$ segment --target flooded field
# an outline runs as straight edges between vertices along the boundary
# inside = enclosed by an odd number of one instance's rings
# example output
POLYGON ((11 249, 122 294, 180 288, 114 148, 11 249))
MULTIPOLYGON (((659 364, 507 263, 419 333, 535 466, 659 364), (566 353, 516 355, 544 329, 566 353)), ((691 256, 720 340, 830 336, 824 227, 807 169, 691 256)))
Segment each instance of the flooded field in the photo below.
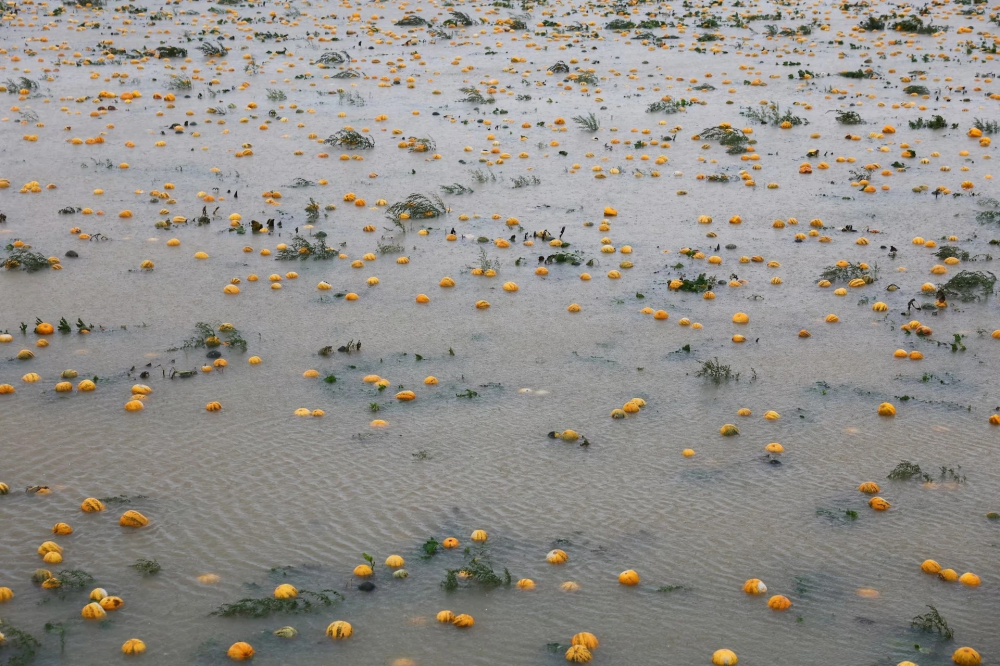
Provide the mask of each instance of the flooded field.
POLYGON ((893 666, 998 663, 1000 404, 995 377, 1000 341, 995 267, 1000 220, 991 156, 1000 92, 994 79, 998 8, 979 3, 535 2, 330 3, 314 1, 83 5, 0 1, 0 410, 0 664, 219 663, 392 665, 697 664, 893 666))

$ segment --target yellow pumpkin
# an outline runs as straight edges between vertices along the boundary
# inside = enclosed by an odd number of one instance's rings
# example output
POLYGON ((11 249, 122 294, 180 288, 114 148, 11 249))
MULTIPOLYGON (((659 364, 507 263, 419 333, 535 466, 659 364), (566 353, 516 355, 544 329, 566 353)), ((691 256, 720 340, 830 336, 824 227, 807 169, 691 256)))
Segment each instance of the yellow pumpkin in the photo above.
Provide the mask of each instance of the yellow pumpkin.
POLYGON ((931 575, 940 573, 942 569, 941 565, 937 561, 930 559, 926 559, 921 565, 921 569, 924 573, 931 574, 931 575))
POLYGON ((231 645, 227 651, 227 655, 231 660, 240 661, 249 660, 253 658, 255 652, 253 647, 248 643, 240 641, 231 645))
POLYGON ((784 611, 791 607, 792 603, 788 598, 782 595, 773 595, 768 601, 768 606, 771 610, 778 611, 784 611))
POLYGON ((443 610, 436 613, 436 618, 439 623, 450 623, 455 619, 455 615, 452 611, 448 610, 443 610))
POLYGON ((128 510, 119 518, 119 525, 123 527, 139 528, 147 525, 149 521, 148 518, 139 512, 134 510, 128 510))
POLYGON ((488 540, 488 535, 486 531, 482 530, 475 530, 471 535, 471 539, 476 542, 484 542, 488 540))
POLYGON ((402 401, 411 401, 415 399, 415 394, 413 391, 405 390, 396 394, 396 399, 402 401))
POLYGON ((770 410, 764 413, 764 418, 767 420, 780 420, 780 414, 774 410, 770 410))
POLYGON ((554 549, 547 554, 546 559, 550 564, 562 564, 568 561, 568 554, 564 551, 560 549, 554 549))
POLYGON ((880 497, 874 497, 867 502, 871 508, 877 511, 883 511, 887 510, 892 507, 889 502, 880 497))
POLYGON ((767 586, 759 579, 749 579, 744 583, 743 590, 745 593, 753 595, 761 595, 767 592, 767 586))
POLYGON ((577 663, 583 663, 590 662, 592 658, 591 652, 584 645, 573 645, 565 652, 565 659, 570 662, 577 663))
POLYGON ((880 416, 894 416, 896 412, 895 406, 890 403, 885 402, 880 404, 877 411, 880 416))
POLYGON ((473 626, 475 622, 473 616, 466 614, 461 614, 455 616, 451 622, 453 626, 460 628, 468 628, 473 626))
MULTIPOLYGON (((61 587, 62 583, 60 579, 51 576, 42 582, 42 587, 46 589, 56 589, 61 587)), ((44 570, 36 570, 36 576, 39 571, 46 571, 44 570)))
POLYGON ((749 318, 747 314, 741 312, 737 312, 737 313, 733 315, 732 322, 738 324, 746 324, 749 322, 749 318))
POLYGON ((214 401, 206 404, 205 410, 210 412, 214 412, 221 411, 222 407, 221 403, 214 401))
POLYGON ((597 638, 594 634, 587 632, 581 632, 574 635, 571 640, 571 645, 576 646, 582 646, 590 650, 596 650, 599 646, 599 642, 597 638))
POLYGON ((878 484, 874 482, 864 482, 857 488, 860 492, 868 494, 877 494, 880 490, 878 484))
POLYGON ((59 545, 54 542, 50 541, 46 541, 41 544, 37 550, 38 554, 43 556, 51 552, 55 552, 60 554, 64 551, 59 545))
POLYGON ((0 604, 7 602, 14 597, 14 593, 10 588, 6 587, 0 587, 0 604))
POLYGON ((980 578, 975 574, 970 572, 966 572, 959 577, 958 581, 963 584, 969 586, 976 586, 980 585, 980 578))
POLYGON ((126 641, 122 646, 121 650, 123 654, 130 655, 136 655, 144 653, 146 649, 145 644, 141 639, 133 638, 126 641))
POLYGON ((959 576, 954 570, 949 568, 950 569, 942 569, 938 574, 939 578, 945 581, 949 582, 953 582, 958 580, 959 576))
POLYGON ((49 564, 60 564, 63 560, 61 553, 53 551, 51 552, 47 552, 43 557, 43 561, 49 564))
POLYGON ((357 577, 364 578, 370 577, 373 573, 372 569, 369 565, 363 564, 355 567, 353 571, 353 575, 357 577))
POLYGON ((106 611, 114 611, 119 609, 124 605, 124 601, 120 597, 114 596, 106 596, 98 602, 102 609, 106 611))
POLYGON ((535 584, 533 580, 529 579, 521 579, 517 581, 516 586, 518 589, 527 590, 532 590, 535 588, 535 584))
POLYGON ((712 663, 716 666, 736 666, 738 659, 737 655, 732 651, 728 649, 719 649, 714 652, 712 656, 712 663))
POLYGON ((639 584, 640 578, 637 572, 633 570, 625 570, 619 574, 618 579, 620 584, 628 586, 634 586, 639 584))
POLYGON ((89 620, 101 620, 106 617, 106 613, 99 603, 90 602, 84 607, 81 612, 82 617, 89 620))
POLYGON ((632 401, 629 401, 623 405, 622 410, 628 414, 638 413, 640 410, 640 406, 632 401))
POLYGON ((960 647, 952 654, 952 661, 960 666, 978 666, 981 662, 981 658, 978 652, 974 649, 970 647, 960 647))
POLYGON ((105 510, 105 504, 96 498, 87 498, 82 502, 80 507, 83 512, 100 512, 105 510))
POLYGON ((732 436, 739 435, 739 430, 735 425, 731 424, 724 424, 720 429, 720 434, 724 436, 732 436))
POLYGON ((397 569, 403 567, 405 564, 404 558, 398 555, 391 555, 386 559, 385 564, 387 567, 397 569))
POLYGON ((571 581, 565 581, 559 586, 562 591, 567 592, 574 592, 580 590, 580 585, 575 582, 571 581))
POLYGON ((142 401, 138 400, 130 400, 125 404, 124 409, 130 412, 143 411, 145 406, 142 401))
POLYGON ((77 385, 77 390, 81 392, 89 392, 95 390, 96 384, 92 380, 86 379, 80 381, 77 385))
POLYGON ((298 597, 298 590, 293 585, 285 583, 287 584, 281 584, 276 587, 273 594, 275 599, 290 599, 298 597))
POLYGON ((339 620, 331 623, 326 629, 326 635, 334 640, 339 640, 346 639, 352 636, 353 632, 353 628, 351 624, 345 621, 339 620))
POLYGON ((104 588, 96 588, 90 592, 89 596, 89 600, 98 602, 109 595, 104 588))

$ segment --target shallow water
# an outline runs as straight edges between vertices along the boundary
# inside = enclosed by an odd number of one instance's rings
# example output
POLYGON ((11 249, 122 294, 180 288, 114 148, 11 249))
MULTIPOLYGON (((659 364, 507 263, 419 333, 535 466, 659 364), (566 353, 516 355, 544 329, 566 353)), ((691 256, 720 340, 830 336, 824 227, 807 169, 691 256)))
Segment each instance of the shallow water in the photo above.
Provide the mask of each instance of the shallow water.
MULTIPOLYGON (((131 636, 145 640, 147 664, 222 663, 232 641, 249 640, 260 664, 388 664, 403 656, 421 664, 556 664, 574 632, 591 630, 601 638, 595 664, 708 664, 714 649, 731 647, 745 664, 947 664, 954 647, 972 645, 992 664, 998 655, 996 526, 984 517, 999 506, 995 383, 997 299, 903 314, 926 280, 940 284, 960 270, 992 270, 992 261, 965 262, 933 277, 934 250, 910 243, 917 235, 982 256, 997 229, 976 222, 977 199, 912 193, 919 184, 994 194, 986 149, 964 136, 974 117, 996 118, 996 100, 923 102, 928 110, 902 109, 901 73, 925 67, 929 86, 997 87, 974 77, 991 66, 954 51, 950 62, 914 65, 903 55, 876 62, 892 83, 821 77, 806 86, 776 62, 794 57, 815 73, 855 68, 875 53, 826 42, 857 22, 831 7, 832 32, 812 35, 813 54, 699 54, 679 48, 653 53, 608 33, 592 52, 603 93, 558 90, 543 68, 582 49, 505 34, 494 56, 473 45, 333 42, 309 45, 300 26, 252 27, 289 33, 288 54, 268 59, 274 42, 227 42, 235 72, 216 74, 226 88, 248 80, 248 89, 210 97, 203 81, 171 109, 153 97, 180 61, 58 68, 37 96, 9 103, 36 112, 45 128, 22 127, 14 110, 0 127, 2 241, 22 240, 48 256, 77 250, 62 271, 0 274, 0 327, 15 334, 0 356, 0 382, 16 385, 17 394, 0 396, 0 478, 14 489, 0 503, 0 582, 16 592, 0 616, 42 640, 37 664, 105 664, 131 636), (30 584, 38 546, 60 520, 73 524, 60 568, 83 569, 127 604, 103 625, 79 619, 86 592, 55 593, 30 584), (443 591, 444 570, 462 565, 461 549, 420 560, 424 540, 455 535, 465 548, 474 529, 486 529, 493 564, 537 583, 536 590, 443 591), (811 122, 791 130, 754 126, 760 162, 745 162, 688 137, 722 121, 746 127, 739 106, 776 100, 811 122), (208 616, 222 603, 268 595, 279 582, 343 592, 345 601, 319 613, 248 620, 208 616), (227 369, 171 381, 163 374, 205 364, 205 349, 178 349, 200 322, 233 322, 249 343, 247 354, 223 349, 227 369), (279 262, 258 252, 292 240, 310 197, 326 207, 316 225, 350 260, 279 262), (399 234, 380 206, 456 181, 475 189, 472 195, 444 197, 451 214, 399 234), (551 264, 545 278, 532 273, 546 246, 498 248, 475 240, 524 234, 502 224, 513 215, 528 232, 548 228, 597 265, 551 264), (309 61, 340 46, 349 49, 367 75, 383 75, 387 58, 404 57, 416 88, 327 79, 309 61), (849 169, 899 160, 901 142, 942 156, 872 182, 892 189, 865 195, 850 187, 849 169), (840 297, 815 285, 823 268, 841 259, 879 264, 879 280, 840 297), (378 145, 358 164, 306 137, 326 137, 346 125, 369 128, 378 145), (495 78, 528 101, 498 96, 501 115, 458 102, 459 88, 495 78), (671 278, 701 274, 748 279, 744 287, 717 286, 715 301, 667 289, 671 278), (821 92, 828 86, 878 95, 857 109, 869 124, 844 128, 828 112, 851 102, 821 92), (97 324, 91 335, 20 336, 18 325, 36 318, 97 324), (139 89, 144 96, 95 119, 75 96, 139 89), (926 557, 983 578, 978 589, 940 581, 918 568, 926 557), (932 604, 956 631, 953 643, 908 628, 932 604), (672 116, 643 112, 661 94, 696 96, 709 102, 672 116), (51 389, 66 367, 100 379, 94 393, 57 394, 51 389), (228 214, 284 223, 272 236, 228 232, 228 214), (756 188, 695 180, 696 173, 736 173, 757 163, 756 188), (730 363, 740 379, 716 385, 695 375, 702 360, 730 363), (888 481, 885 476, 903 458, 920 464, 936 482, 888 481), (366 552, 378 562, 373 593, 360 592, 350 574, 366 552), (407 266, 388 253, 356 270, 349 265, 382 241, 403 244, 407 266), (569 122, 563 133, 551 122, 593 111, 603 122, 596 141, 569 122), (78 511, 84 497, 145 496, 97 515, 78 511), (394 147, 406 136, 435 138, 440 161, 394 147), (938 113, 961 125, 955 130, 909 130, 906 121, 938 113), (876 480, 893 509, 876 514, 856 487, 876 480), (268 119, 264 88, 282 89, 289 97, 266 132, 256 128, 268 119), (434 621, 441 608, 474 615, 477 625, 466 632, 434 621), (121 409, 136 382, 154 389, 141 414, 121 409), (513 158, 492 166, 478 162, 491 134, 513 158), (141 530, 119 529, 114 520, 127 507, 151 518, 141 530), (322 632, 336 618, 353 623, 353 638, 333 643, 322 632), (496 278, 471 276, 481 251, 502 262, 496 278), (392 552, 405 557, 410 577, 395 581, 381 562, 392 552), (613 421, 608 414, 635 396, 647 401, 641 413, 613 421), (742 86, 741 64, 757 62, 767 87, 742 86), (832 243, 792 240, 821 218, 832 243), (128 566, 138 558, 156 558, 164 570, 145 579, 128 566), (354 84, 367 105, 340 104, 331 91, 354 84), (569 427, 587 436, 588 448, 545 437, 569 427), (361 352, 321 357, 317 350, 361 339, 361 352), (934 328, 930 341, 899 330, 913 318, 934 328), (721 267, 678 254, 685 246, 723 257, 721 267), (635 249, 629 257, 599 252, 604 236, 635 249), (769 595, 751 598, 740 590, 749 577, 765 580, 769 595), (669 134, 682 125, 670 148, 625 146, 669 134), (176 203, 149 203, 148 192, 170 182, 176 203), (794 606, 782 614, 765 607, 770 594, 786 594, 794 606), (715 92, 692 92, 676 76, 714 82, 715 92), (631 567, 643 580, 635 589, 618 585, 617 574, 631 567), (558 546, 570 555, 565 565, 547 565, 544 554, 558 546), (594 180, 593 165, 623 166, 622 174, 594 180), (607 233, 597 230, 605 205, 619 210, 607 233), (265 72, 244 74, 242 53, 253 53, 265 72), (106 144, 76 146, 64 140, 103 133, 106 144), (183 135, 159 132, 184 119, 200 123, 183 135), (636 265, 616 281, 604 275, 625 258, 636 265), (64 622, 66 651, 42 626, 64 622), (193 221, 164 231, 153 224, 176 214, 193 221), (222 129, 204 109, 231 104, 222 129), (361 379, 372 372, 392 381, 383 393, 361 379), (64 206, 90 207, 106 215, 58 215, 64 206), (209 226, 193 224, 203 205, 219 211, 209 226), (767 442, 784 445, 779 466, 766 461, 767 442), (110 240, 84 242, 66 232, 73 226, 110 240), (824 160, 831 168, 798 175, 799 163, 824 160), (291 642, 270 635, 288 623, 301 633, 291 642), (87 76, 126 70, 126 85, 87 76), (923 351, 922 361, 892 358, 897 348, 923 351), (542 184, 513 189, 510 180, 535 174, 542 184), (298 271, 272 292, 268 274, 298 271), (473 183, 475 168, 495 172, 497 182, 473 183), (937 478, 941 466, 958 470, 962 484, 937 478), (527 87, 503 67, 533 70, 527 87), (33 179, 59 188, 18 194, 33 179), (415 402, 396 402, 397 386, 416 391, 415 402), (48 497, 23 494, 34 483, 52 486, 48 497), (670 312, 666 322, 638 312, 645 306, 670 312), (324 418, 295 417, 298 407, 325 410, 324 418), (885 400, 899 410, 891 420, 875 413, 885 400), (221 293, 234 276, 242 279, 238 297, 221 293), (341 199, 348 191, 368 200, 360 209, 341 199), (331 184, 292 189, 295 177, 331 184), (725 422, 739 425, 739 437, 720 437, 725 422), (233 158, 242 143, 253 143, 253 157, 233 158), (883 233, 840 233, 845 223, 883 233), (279 206, 267 204, 260 193, 278 189, 279 206), (774 230, 771 220, 792 218, 800 224, 774 230), (743 254, 782 264, 737 263, 743 254), (36 351, 30 362, 12 359, 24 347, 36 351), (751 316, 745 327, 730 322, 737 310, 751 316), (898 133, 867 138, 888 122, 898 133), (219 574, 218 585, 198 583, 203 573, 219 574), (951 351, 956 332, 967 350, 951 351), (678 326, 684 316, 705 328, 678 326)), ((32 37, 66 40, 65 57, 107 38, 126 48, 177 42, 192 16, 145 40, 146 20, 134 19, 134 34, 65 28, 94 14, 69 7, 52 32, 6 22, 2 78, 54 63, 23 57, 32 37)), ((315 2, 294 6, 349 29, 346 9, 315 2)), ((365 4, 385 32, 407 9, 365 4)), ((723 28, 774 49, 794 41, 723 28)), ((213 74, 191 42, 191 65, 213 74)), ((923 36, 914 43, 932 53, 936 38, 923 36)))

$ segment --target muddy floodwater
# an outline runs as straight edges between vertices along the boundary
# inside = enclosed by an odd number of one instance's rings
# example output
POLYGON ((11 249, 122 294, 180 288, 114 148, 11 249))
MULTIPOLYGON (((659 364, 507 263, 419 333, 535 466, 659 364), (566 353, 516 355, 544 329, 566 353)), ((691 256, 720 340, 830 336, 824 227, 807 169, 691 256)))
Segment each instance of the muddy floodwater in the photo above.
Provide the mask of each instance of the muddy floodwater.
POLYGON ((1000 663, 1000 519, 1000 426, 998 300, 994 289, 1000 213, 990 141, 998 136, 997 9, 986 4, 679 2, 254 2, 79 5, 0 0, 0 335, 0 425, 0 586, 14 593, 0 608, 0 665, 225 664, 234 642, 250 643, 257 665, 531 665, 564 663, 575 633, 596 634, 595 665, 710 664, 717 649, 733 650, 742 665, 945 666, 959 647, 974 647, 985 665, 1000 663), (258 610, 283 582, 297 587, 300 599, 259 618, 212 613, 245 598, 258 610), (96 587, 125 601, 100 620, 80 616, 96 587), (933 559, 978 586, 923 572, 933 559), (475 618, 467 629, 435 620, 443 609, 475 618), (37 550, 47 540, 62 548, 62 562, 45 563, 37 550), (325 635, 335 619, 354 627, 346 641, 325 635), (127 509, 149 518, 139 529, 118 526, 127 509), (142 656, 121 655, 130 638, 145 642, 142 656), (103 499, 104 512, 81 511, 85 498, 103 499), (743 592, 748 579, 764 581, 763 595, 743 592), (382 563, 399 554, 408 577, 382 563), (778 594, 792 603, 782 612, 767 605, 778 594), (638 573, 637 586, 618 583, 624 570, 638 573), (353 575, 369 555, 372 577, 353 575), (451 575, 463 567, 499 577, 451 575), (457 549, 424 544, 458 538, 457 549), (155 559, 155 574, 131 565, 155 559))

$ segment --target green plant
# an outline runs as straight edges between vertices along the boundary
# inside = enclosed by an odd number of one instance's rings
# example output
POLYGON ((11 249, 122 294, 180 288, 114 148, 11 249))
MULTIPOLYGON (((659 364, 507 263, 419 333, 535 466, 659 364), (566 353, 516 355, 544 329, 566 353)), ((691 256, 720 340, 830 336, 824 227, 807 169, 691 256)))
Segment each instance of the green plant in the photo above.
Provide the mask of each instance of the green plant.
POLYGON ((66 628, 64 624, 60 622, 54 623, 50 621, 43 626, 46 633, 55 634, 59 636, 60 644, 60 653, 64 652, 65 646, 65 642, 66 628))
POLYGON ((661 100, 652 103, 646 107, 646 113, 658 113, 673 114, 684 110, 687 105, 684 100, 673 100, 665 101, 661 100))
POLYGON ((130 567, 141 573, 142 575, 147 576, 154 575, 160 572, 162 567, 157 561, 142 558, 138 558, 130 567))
POLYGON ((717 357, 711 360, 699 361, 701 367, 695 373, 695 377, 704 377, 716 384, 732 380, 739 381, 740 373, 732 373, 731 366, 721 364, 717 357))
POLYGON ((947 121, 940 115, 934 115, 930 121, 926 121, 922 118, 918 118, 914 121, 908 121, 908 124, 911 129, 920 129, 924 128, 933 129, 945 129, 948 125, 947 121))
POLYGON ((31 635, 0 618, 0 632, 6 636, 6 645, 13 653, 3 662, 4 666, 26 666, 34 661, 37 651, 41 646, 40 642, 31 635))
POLYGON ((903 92, 908 95, 912 94, 923 95, 928 95, 930 91, 926 86, 918 85, 911 85, 904 87, 903 92))
MULTIPOLYGON (((422 554, 421 555, 421 559, 429 559, 438 553, 441 544, 433 537, 431 537, 421 545, 422 554)), ((426 453, 423 450, 421 453, 426 453)))
POLYGON ((305 237, 298 235, 294 236, 291 242, 286 244, 286 248, 277 252, 274 259, 279 261, 296 260, 304 260, 310 257, 315 260, 326 260, 334 258, 338 255, 337 250, 326 245, 324 232, 318 232, 317 241, 311 243, 305 237))
POLYGON ((782 112, 779 103, 772 102, 759 107, 745 107, 741 109, 740 114, 749 119, 764 124, 780 125, 787 122, 793 125, 807 125, 808 121, 797 116, 793 115, 791 111, 782 112))
POLYGON ((379 242, 377 245, 377 251, 381 254, 389 254, 400 253, 404 251, 403 245, 396 243, 389 244, 387 243, 379 242))
POLYGON ((283 613, 294 614, 318 612, 344 599, 342 594, 334 590, 326 589, 315 592, 309 590, 299 589, 297 598, 279 599, 273 597, 255 598, 244 598, 232 603, 223 604, 209 615, 227 617, 262 618, 275 613, 283 613))
POLYGON ((516 178, 512 178, 512 187, 515 189, 526 187, 530 185, 541 185, 541 179, 533 175, 531 176, 520 176, 516 178))
POLYGON ((408 27, 427 26, 431 24, 428 21, 419 16, 407 15, 394 24, 398 26, 408 27))
POLYGON ((911 622, 912 627, 924 632, 932 633, 937 632, 944 640, 952 640, 954 637, 954 632, 949 626, 946 620, 942 617, 934 606, 927 605, 930 611, 922 615, 915 616, 911 622))
POLYGON ((696 293, 708 291, 716 284, 716 276, 706 277, 706 273, 702 273, 694 280, 687 279, 682 276, 680 279, 682 284, 678 289, 680 291, 696 293))
POLYGON ((1000 132, 1000 122, 996 121, 982 120, 979 117, 974 119, 973 127, 980 130, 984 134, 991 135, 1000 132))
POLYGON ((664 593, 668 593, 676 591, 685 589, 683 585, 665 585, 657 588, 656 592, 664 593))
POLYGON ((205 57, 225 57, 227 53, 225 46, 217 42, 204 42, 197 47, 205 57))
POLYGON ((568 65, 564 62, 560 60, 546 70, 554 74, 561 73, 568 73, 569 69, 568 65))
POLYGON ((878 279, 880 271, 879 267, 877 263, 873 263, 866 268, 862 268, 860 263, 849 263, 848 266, 843 267, 835 265, 827 266, 821 274, 820 279, 832 282, 840 281, 847 282, 859 278, 870 284, 878 279))
POLYGON ((462 585, 469 586, 476 585, 487 590, 502 586, 509 586, 513 578, 507 568, 503 568, 503 575, 498 574, 494 569, 488 552, 483 548, 478 549, 474 554, 468 547, 465 552, 467 561, 461 568, 446 570, 446 576, 441 586, 447 591, 454 591, 462 585), (459 574, 465 574, 460 583, 459 574))
POLYGON ((457 101, 478 104, 491 104, 495 103, 495 97, 484 97, 482 93, 479 89, 472 87, 463 87, 459 89, 467 96, 457 101))
POLYGON ((94 582, 94 577, 86 571, 80 570, 61 570, 53 576, 61 582, 60 589, 78 589, 88 587, 94 582))
POLYGON ((854 79, 872 79, 879 78, 875 72, 871 70, 864 70, 860 69, 854 70, 842 71, 838 73, 842 77, 854 79))
POLYGON ((970 258, 970 253, 955 246, 941 246, 933 255, 941 259, 945 259, 954 257, 967 262, 970 258))
POLYGON ((925 25, 921 18, 914 16, 909 16, 904 19, 895 23, 890 26, 891 29, 903 32, 929 35, 949 30, 947 26, 943 26, 930 24, 925 25))
POLYGON ((854 111, 837 110, 836 113, 836 121, 842 124, 848 125, 863 124, 864 122, 860 115, 854 111))
POLYGON ((285 92, 280 90, 267 88, 266 91, 266 96, 269 101, 276 102, 284 101, 288 98, 285 92))
POLYGON ((175 46, 160 46, 155 49, 158 58, 186 58, 188 54, 187 50, 183 48, 175 46))
POLYGON ((922 473, 919 465, 903 460, 888 474, 887 478, 891 480, 908 480, 914 476, 918 476, 922 473))
POLYGON ((373 149, 375 146, 375 140, 370 136, 365 136, 356 131, 347 129, 342 129, 329 137, 323 141, 324 144, 358 150, 373 149))
POLYGON ((466 194, 472 194, 474 190, 458 183, 454 183, 451 185, 444 185, 440 187, 441 190, 450 195, 460 196, 466 194))
POLYGON ((637 26, 634 22, 624 19, 615 19, 606 24, 606 29, 614 31, 624 31, 631 30, 637 26))
POLYGON ((462 12, 452 11, 451 13, 451 17, 443 22, 443 25, 449 27, 466 27, 474 24, 474 20, 469 15, 462 12))
POLYGON ((412 219, 418 219, 435 218, 445 215, 448 211, 440 197, 433 195, 427 196, 415 192, 402 201, 397 202, 386 208, 386 216, 394 222, 399 227, 405 231, 404 221, 400 218, 405 212, 412 219))
POLYGON ((49 268, 51 265, 43 254, 36 252, 32 252, 29 246, 16 248, 12 245, 7 245, 8 255, 1 263, 6 269, 11 270, 19 269, 29 272, 35 272, 44 268, 49 268))
POLYGON ((991 271, 961 271, 944 284, 940 289, 948 298, 955 297, 964 302, 989 299, 994 292, 997 278, 991 271))
POLYGON ((573 118, 573 121, 579 125, 581 129, 593 132, 597 132, 600 127, 600 121, 592 112, 585 116, 577 116, 573 118))
POLYGON ((869 16, 865 21, 861 22, 858 26, 859 28, 869 32, 875 32, 885 30, 885 22, 881 17, 877 18, 873 16, 869 16))

